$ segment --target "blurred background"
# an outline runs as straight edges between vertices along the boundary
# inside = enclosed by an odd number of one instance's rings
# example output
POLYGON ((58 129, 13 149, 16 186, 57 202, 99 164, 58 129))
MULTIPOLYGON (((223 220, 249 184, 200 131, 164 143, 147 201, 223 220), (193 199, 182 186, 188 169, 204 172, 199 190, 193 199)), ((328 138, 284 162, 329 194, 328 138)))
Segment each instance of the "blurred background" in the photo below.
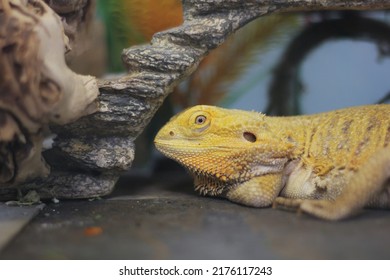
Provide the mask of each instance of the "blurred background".
MULTIPOLYGON (((248 24, 205 58, 191 77, 181 83, 168 98, 136 142, 136 156, 131 170, 120 179, 113 193, 106 197, 87 200, 57 200, 30 207, 10 207, 0 204, 0 259, 283 259, 390 259, 389 211, 365 211, 364 214, 341 223, 327 223, 302 215, 269 209, 257 209, 233 204, 226 200, 199 196, 194 190, 192 179, 176 164, 156 153, 152 141, 157 132, 173 114, 195 104, 211 104, 226 107, 260 111, 273 115, 309 114, 350 106, 386 102, 390 91, 390 16, 388 11, 366 12, 330 12, 287 14, 263 17, 248 24)), ((183 17, 180 0, 98 0, 93 8, 94 20, 80 36, 81 42, 67 56, 68 63, 77 73, 90 74, 103 78, 126 74, 121 59, 122 50, 132 46, 149 43, 154 33, 182 24, 183 17)), ((61 5, 67 2, 46 0, 58 4, 59 14, 71 22, 79 16, 88 21, 84 15, 61 5)), ((69 25, 69 34, 78 34, 80 30, 69 25)))
MULTIPOLYGON (((272 115, 287 115, 315 113, 350 106, 383 102, 387 101, 390 90, 390 25, 390 17, 387 11, 370 12, 333 11, 329 12, 274 15, 260 18, 247 25, 232 36, 222 45, 207 56, 190 78, 182 82, 169 97, 137 142, 135 167, 147 166, 153 151, 152 139, 160 127, 174 114, 187 107, 199 104, 211 104, 226 107, 260 111, 272 115)), ((95 21, 90 27, 89 38, 85 38, 86 52, 68 59, 73 70, 86 74, 91 74, 101 77, 124 74, 125 70, 121 61, 121 53, 123 49, 136 45, 149 43, 154 33, 180 25, 183 21, 181 0, 97 0, 95 21)))

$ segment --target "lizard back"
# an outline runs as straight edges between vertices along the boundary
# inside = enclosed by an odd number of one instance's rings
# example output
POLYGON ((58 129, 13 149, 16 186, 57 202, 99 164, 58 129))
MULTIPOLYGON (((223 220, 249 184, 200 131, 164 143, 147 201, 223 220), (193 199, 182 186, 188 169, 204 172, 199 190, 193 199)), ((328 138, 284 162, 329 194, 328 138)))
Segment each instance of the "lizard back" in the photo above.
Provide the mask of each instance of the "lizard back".
POLYGON ((390 141, 390 105, 373 105, 369 106, 354 107, 316 115, 308 119, 311 123, 306 123, 305 136, 305 144, 303 159, 310 161, 318 162, 318 168, 338 168, 357 169, 371 156, 378 150, 387 146, 390 141))

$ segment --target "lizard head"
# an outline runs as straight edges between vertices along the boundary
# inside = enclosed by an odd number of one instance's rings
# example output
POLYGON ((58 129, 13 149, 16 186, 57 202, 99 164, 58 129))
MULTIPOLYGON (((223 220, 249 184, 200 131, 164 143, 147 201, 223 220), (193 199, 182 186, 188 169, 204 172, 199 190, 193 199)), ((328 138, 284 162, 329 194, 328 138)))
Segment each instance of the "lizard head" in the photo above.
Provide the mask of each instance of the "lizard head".
POLYGON ((188 109, 173 117, 158 133, 154 141, 157 149, 168 157, 178 162, 188 169, 195 177, 195 185, 203 194, 220 195, 227 187, 246 180, 261 173, 266 173, 272 163, 267 162, 268 158, 265 154, 272 149, 263 149, 265 153, 261 153, 261 142, 267 143, 270 141, 262 141, 260 134, 265 125, 263 114, 259 113, 237 110, 225 109, 212 106, 199 105, 188 109))

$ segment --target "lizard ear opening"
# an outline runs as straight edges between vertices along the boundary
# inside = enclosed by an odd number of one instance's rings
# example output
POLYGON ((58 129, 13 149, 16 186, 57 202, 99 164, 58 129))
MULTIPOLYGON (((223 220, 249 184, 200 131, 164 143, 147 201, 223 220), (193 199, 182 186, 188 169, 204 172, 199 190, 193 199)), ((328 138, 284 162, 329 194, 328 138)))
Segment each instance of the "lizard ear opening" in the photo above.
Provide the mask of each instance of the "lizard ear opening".
POLYGON ((244 138, 248 141, 253 143, 256 142, 257 138, 256 138, 255 134, 254 134, 250 132, 244 132, 243 135, 244 138))

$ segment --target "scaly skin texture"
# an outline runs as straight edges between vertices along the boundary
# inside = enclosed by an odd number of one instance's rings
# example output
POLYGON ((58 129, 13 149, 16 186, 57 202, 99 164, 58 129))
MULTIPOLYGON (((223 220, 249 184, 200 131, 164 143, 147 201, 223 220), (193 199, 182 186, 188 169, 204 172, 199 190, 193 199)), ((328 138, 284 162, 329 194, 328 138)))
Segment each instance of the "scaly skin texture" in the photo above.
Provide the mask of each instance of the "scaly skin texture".
POLYGON ((200 105, 191 108, 175 116, 160 130, 155 139, 155 145, 159 151, 183 165, 193 174, 196 188, 202 195, 221 196, 237 203, 255 207, 266 207, 271 206, 298 210, 327 220, 338 220, 351 216, 363 207, 390 208, 390 185, 388 180, 390 173, 390 117, 390 105, 374 105, 349 108, 315 115, 288 117, 268 117, 260 113, 237 110, 231 110, 210 106, 200 105))

